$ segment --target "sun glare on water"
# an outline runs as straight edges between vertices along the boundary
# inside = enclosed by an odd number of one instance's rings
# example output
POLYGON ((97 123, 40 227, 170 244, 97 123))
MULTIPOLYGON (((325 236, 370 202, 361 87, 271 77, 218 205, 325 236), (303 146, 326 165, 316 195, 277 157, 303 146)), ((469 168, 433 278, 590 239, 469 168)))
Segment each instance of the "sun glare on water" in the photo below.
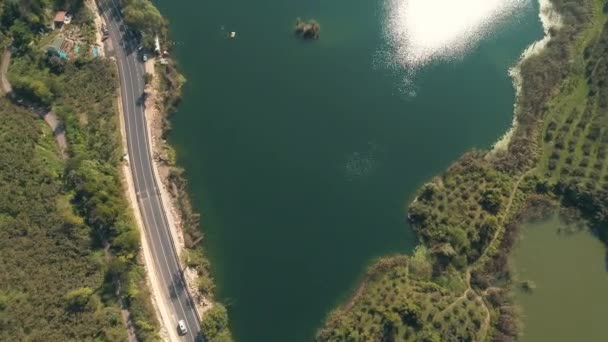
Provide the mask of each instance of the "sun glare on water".
POLYGON ((446 60, 462 55, 493 30, 500 21, 516 13, 531 0, 387 0, 386 23, 386 32, 389 43, 393 61, 411 71, 425 65, 434 60, 446 60))

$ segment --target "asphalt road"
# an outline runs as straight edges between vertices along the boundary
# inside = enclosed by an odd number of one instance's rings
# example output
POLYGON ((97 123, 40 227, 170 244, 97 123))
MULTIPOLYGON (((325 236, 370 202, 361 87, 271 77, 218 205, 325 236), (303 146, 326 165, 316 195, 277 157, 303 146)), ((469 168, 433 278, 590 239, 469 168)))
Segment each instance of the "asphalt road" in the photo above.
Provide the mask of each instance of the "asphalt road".
POLYGON ((162 284, 163 289, 170 305, 173 326, 167 329, 177 329, 177 322, 182 318, 186 323, 189 332, 181 337, 181 341, 197 341, 202 340, 198 316, 190 295, 187 290, 174 245, 170 234, 169 227, 152 167, 151 151, 149 150, 147 125, 143 107, 144 77, 144 66, 137 51, 138 43, 136 39, 127 34, 118 5, 118 0, 98 0, 98 6, 106 21, 118 66, 122 99, 122 104, 126 128, 129 161, 142 218, 144 222, 146 236, 151 248, 157 272, 157 277, 162 284))

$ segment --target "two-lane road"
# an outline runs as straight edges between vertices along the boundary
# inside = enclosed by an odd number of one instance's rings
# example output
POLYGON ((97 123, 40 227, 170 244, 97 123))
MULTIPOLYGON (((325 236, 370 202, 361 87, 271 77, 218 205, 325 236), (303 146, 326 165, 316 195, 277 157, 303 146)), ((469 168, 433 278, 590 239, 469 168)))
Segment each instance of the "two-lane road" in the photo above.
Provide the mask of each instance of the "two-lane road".
POLYGON ((143 101, 144 85, 144 67, 139 58, 137 50, 138 42, 124 31, 125 27, 117 0, 97 0, 100 10, 106 21, 113 46, 119 71, 122 105, 126 127, 129 161, 145 232, 155 264, 156 276, 162 285, 163 294, 170 307, 172 325, 167 329, 177 329, 177 323, 182 318, 186 323, 189 332, 180 338, 185 341, 195 341, 202 340, 198 315, 186 286, 172 239, 159 191, 158 184, 154 174, 148 140, 149 139, 143 101))

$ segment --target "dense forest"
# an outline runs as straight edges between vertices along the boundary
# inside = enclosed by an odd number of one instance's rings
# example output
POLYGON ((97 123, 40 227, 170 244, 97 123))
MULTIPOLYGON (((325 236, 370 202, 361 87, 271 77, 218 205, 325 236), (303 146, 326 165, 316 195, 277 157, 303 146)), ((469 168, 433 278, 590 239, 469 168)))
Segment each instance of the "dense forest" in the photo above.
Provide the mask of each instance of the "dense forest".
POLYGON ((382 259, 371 267, 364 282, 349 301, 331 313, 317 335, 317 341, 369 340, 380 341, 508 341, 517 339, 521 331, 518 311, 510 295, 515 282, 507 259, 516 240, 520 223, 558 206, 575 210, 596 229, 597 234, 607 243, 608 209, 608 164, 606 160, 606 144, 608 140, 608 61, 605 57, 608 51, 608 3, 604 0, 551 0, 561 19, 561 25, 550 30, 551 39, 546 48, 524 60, 519 66, 522 85, 515 112, 518 124, 506 150, 468 152, 443 173, 423 186, 408 209, 408 218, 423 242, 412 256, 399 256, 382 259))
POLYGON ((0 116, 3 126, 0 136, 0 188, 3 195, 0 200, 0 341, 45 341, 92 340, 119 341, 127 338, 119 307, 106 281, 108 265, 104 251, 90 228, 71 202, 71 194, 66 191, 63 178, 64 165, 60 158, 52 133, 43 122, 27 111, 13 105, 6 99, 0 99, 0 116))
POLYGON ((94 26, 91 13, 82 0, 66 1, 3 1, 0 7, 0 29, 3 46, 10 46, 13 51, 8 77, 13 86, 15 104, 9 104, 9 96, 2 99, 2 123, 11 127, 2 131, 2 179, 3 195, 0 216, 2 220, 0 303, 2 326, 0 340, 67 341, 103 340, 118 341, 127 339, 127 331, 120 312, 121 301, 132 319, 138 341, 153 341, 158 339, 158 326, 151 304, 143 267, 139 259, 140 243, 139 233, 126 200, 119 168, 122 150, 116 102, 117 74, 115 65, 108 60, 94 58, 87 50, 67 60, 46 53, 45 46, 54 33, 48 27, 55 9, 67 9, 77 14, 72 25, 78 29, 85 47, 89 31, 94 26), (41 129, 43 121, 34 118, 35 113, 53 111, 63 123, 68 147, 67 160, 59 159, 53 135, 41 129))

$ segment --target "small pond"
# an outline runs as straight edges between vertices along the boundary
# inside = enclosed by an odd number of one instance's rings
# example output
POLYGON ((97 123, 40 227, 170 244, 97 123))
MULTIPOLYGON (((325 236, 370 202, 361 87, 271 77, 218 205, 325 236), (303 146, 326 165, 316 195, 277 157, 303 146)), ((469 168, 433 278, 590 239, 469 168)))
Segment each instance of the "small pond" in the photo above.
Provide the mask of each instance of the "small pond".
POLYGON ((536 288, 531 292, 517 291, 516 297, 523 309, 524 334, 521 340, 525 342, 540 342, 544 341, 559 342, 583 341, 588 342, 608 340, 606 333, 606 319, 608 315, 608 273, 606 267, 606 249, 603 243, 586 229, 573 229, 556 217, 544 221, 526 224, 522 229, 522 238, 514 254, 514 263, 519 281, 532 281, 536 288))

